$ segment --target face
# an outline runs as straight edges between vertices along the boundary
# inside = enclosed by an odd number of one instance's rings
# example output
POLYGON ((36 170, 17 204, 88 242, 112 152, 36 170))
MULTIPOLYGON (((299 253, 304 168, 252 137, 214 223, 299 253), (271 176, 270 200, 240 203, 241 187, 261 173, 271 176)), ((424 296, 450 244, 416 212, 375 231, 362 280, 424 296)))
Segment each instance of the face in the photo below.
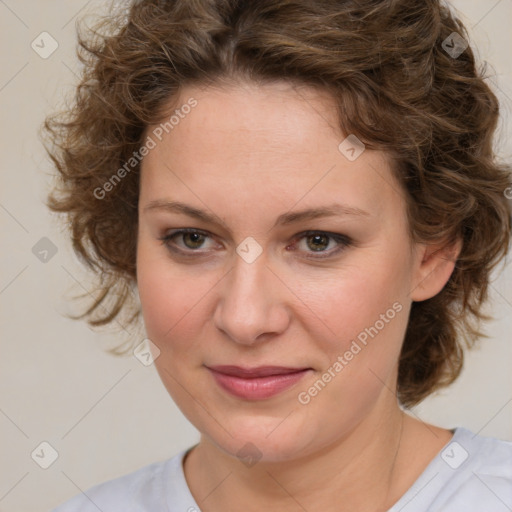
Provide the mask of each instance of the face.
POLYGON ((385 154, 371 150, 350 151, 350 142, 338 147, 346 136, 338 129, 333 102, 327 95, 306 87, 298 89, 285 82, 262 86, 247 84, 223 88, 186 88, 170 113, 178 109, 172 124, 151 126, 146 134, 155 144, 143 160, 140 185, 137 278, 147 336, 161 351, 155 363, 165 386, 181 410, 211 444, 234 456, 248 441, 255 445, 265 461, 288 460, 327 448, 349 434, 357 426, 373 420, 397 403, 395 394, 397 362, 406 326, 419 258, 408 236, 404 199, 385 154))

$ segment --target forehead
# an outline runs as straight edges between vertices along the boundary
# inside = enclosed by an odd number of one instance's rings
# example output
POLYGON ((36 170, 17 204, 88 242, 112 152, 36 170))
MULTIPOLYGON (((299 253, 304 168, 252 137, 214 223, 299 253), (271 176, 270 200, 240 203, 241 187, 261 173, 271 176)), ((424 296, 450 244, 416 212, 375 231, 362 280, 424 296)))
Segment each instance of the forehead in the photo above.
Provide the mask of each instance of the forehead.
POLYGON ((148 128, 145 134, 155 140, 156 145, 145 158, 142 166, 141 195, 152 200, 171 194, 199 195, 221 193, 223 197, 230 196, 241 204, 264 204, 272 201, 278 205, 289 208, 300 199, 305 207, 309 201, 314 203, 334 199, 351 204, 357 202, 365 210, 370 204, 375 212, 388 194, 396 196, 398 186, 393 180, 386 155, 380 152, 366 151, 354 161, 350 161, 339 149, 339 145, 346 137, 339 125, 335 100, 325 92, 307 87, 297 87, 285 81, 263 85, 243 83, 226 87, 186 87, 172 103, 162 122, 148 128))
POLYGON ((306 87, 299 87, 287 82, 279 82, 263 85, 243 82, 238 84, 208 87, 187 87, 173 101, 170 113, 189 112, 181 115, 179 120, 175 117, 169 144, 175 153, 184 158, 199 159, 215 151, 217 158, 247 155, 254 159, 256 154, 266 154, 267 158, 275 155, 281 162, 292 161, 295 155, 309 155, 312 149, 332 144, 333 140, 322 145, 318 143, 328 134, 335 141, 343 137, 337 122, 334 100, 324 92, 306 87), (194 151, 186 151, 185 141, 194 146, 194 151), (186 105, 195 99, 196 106, 189 110, 186 105))

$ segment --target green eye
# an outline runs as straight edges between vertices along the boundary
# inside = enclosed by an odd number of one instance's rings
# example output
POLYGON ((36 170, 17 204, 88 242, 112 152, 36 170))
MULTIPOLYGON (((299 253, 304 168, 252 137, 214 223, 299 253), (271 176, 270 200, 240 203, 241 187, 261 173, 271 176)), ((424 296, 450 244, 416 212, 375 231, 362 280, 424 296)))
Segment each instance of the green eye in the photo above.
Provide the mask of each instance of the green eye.
POLYGON ((315 235, 310 235, 306 237, 308 247, 312 249, 312 250, 316 252, 325 250, 329 245, 330 237, 324 234, 317 234, 315 235))
POLYGON ((186 232, 181 234, 183 243, 187 247, 191 249, 196 249, 200 248, 203 244, 206 237, 200 233, 194 232, 186 232))
POLYGON ((192 253, 197 252, 198 254, 205 251, 198 251, 198 249, 208 250, 208 240, 212 243, 211 238, 207 233, 194 229, 180 229, 182 230, 177 230, 164 236, 159 238, 162 242, 170 251, 185 253, 187 252, 192 253))
POLYGON ((328 258, 336 255, 351 245, 353 241, 347 236, 341 234, 317 231, 309 231, 298 235, 297 235, 295 239, 299 251, 305 253, 305 258, 317 259, 328 258), (316 255, 312 253, 318 253, 316 255))

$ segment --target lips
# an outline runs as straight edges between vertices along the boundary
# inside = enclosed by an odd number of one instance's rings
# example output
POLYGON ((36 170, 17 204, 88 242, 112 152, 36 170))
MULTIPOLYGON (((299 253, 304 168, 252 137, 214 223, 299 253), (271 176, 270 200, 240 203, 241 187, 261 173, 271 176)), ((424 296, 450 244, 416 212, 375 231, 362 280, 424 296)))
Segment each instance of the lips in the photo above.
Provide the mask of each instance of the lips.
POLYGON ((234 396, 247 400, 261 400, 270 398, 290 388, 305 376, 312 369, 301 367, 262 366, 250 368, 228 365, 207 367, 211 373, 219 387, 234 396))
POLYGON ((223 374, 246 379, 264 377, 275 375, 285 375, 302 371, 309 368, 297 368, 273 366, 263 366, 251 368, 244 368, 236 366, 225 365, 223 366, 215 366, 209 367, 210 369, 223 374))

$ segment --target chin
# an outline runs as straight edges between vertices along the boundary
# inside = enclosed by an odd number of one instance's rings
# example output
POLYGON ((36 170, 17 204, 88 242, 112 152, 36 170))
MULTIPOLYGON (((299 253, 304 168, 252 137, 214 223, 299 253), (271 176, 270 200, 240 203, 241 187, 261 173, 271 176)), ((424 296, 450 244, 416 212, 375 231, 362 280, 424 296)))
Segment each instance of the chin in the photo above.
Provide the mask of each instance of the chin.
POLYGON ((281 462, 296 459, 309 453, 315 451, 314 443, 315 435, 294 419, 290 417, 285 419, 273 416, 264 417, 260 415, 251 417, 239 418, 233 418, 226 427, 227 431, 233 433, 232 437, 224 430, 220 428, 215 428, 203 431, 203 435, 220 450, 243 461, 272 462, 281 462))

